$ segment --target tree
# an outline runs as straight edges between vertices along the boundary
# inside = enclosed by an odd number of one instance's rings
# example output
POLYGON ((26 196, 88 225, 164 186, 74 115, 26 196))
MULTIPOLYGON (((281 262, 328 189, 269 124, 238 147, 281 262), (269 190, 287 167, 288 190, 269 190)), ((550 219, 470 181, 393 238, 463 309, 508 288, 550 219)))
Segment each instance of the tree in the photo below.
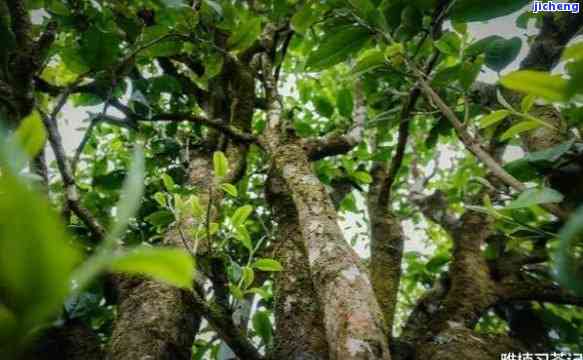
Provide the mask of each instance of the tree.
POLYGON ((0 113, 5 141, 0 150, 0 349, 3 358, 127 359, 498 359, 503 352, 583 352, 581 258, 583 151, 580 102, 583 47, 570 41, 583 29, 583 15, 567 13, 529 13, 524 0, 492 0, 487 6, 471 1, 330 0, 320 1, 139 0, 135 1, 41 0, 0 0, 0 113), (518 57, 523 40, 495 34, 475 41, 467 24, 519 12, 517 27, 525 30, 530 21, 537 28, 518 71, 499 74, 518 57), (83 137, 71 153, 58 128, 73 106, 88 112, 83 137), (477 81, 483 71, 496 71, 501 77, 497 85, 477 81), (426 244, 424 251, 405 251, 412 235, 426 244), (44 155, 45 140, 56 160, 48 165, 44 155), (566 71, 549 75, 562 58, 566 71), (355 222, 357 229, 340 226, 345 219, 355 222), (517 160, 507 161, 509 152, 520 153, 517 160))

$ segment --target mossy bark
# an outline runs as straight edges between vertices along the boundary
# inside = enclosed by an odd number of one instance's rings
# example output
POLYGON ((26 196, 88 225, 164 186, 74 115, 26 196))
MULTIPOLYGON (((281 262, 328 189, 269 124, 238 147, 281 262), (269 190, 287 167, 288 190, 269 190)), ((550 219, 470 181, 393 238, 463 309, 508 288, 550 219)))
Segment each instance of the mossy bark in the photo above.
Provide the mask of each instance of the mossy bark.
MULTIPOLYGON (((169 285, 148 279, 119 276, 117 286, 118 308, 108 356, 113 360, 138 359, 190 359, 192 345, 200 322, 200 318, 194 305, 193 294, 169 285)), ((210 184, 212 180, 212 166, 209 154, 199 153, 191 161, 190 183, 202 190, 199 194, 203 206, 208 203, 210 184)), ((187 248, 190 252, 193 246, 190 238, 183 239, 177 228, 168 233, 164 241, 164 245, 187 248)), ((187 228, 192 225, 192 219, 188 219, 177 225, 187 228)))
POLYGON ((114 360, 118 359, 187 360, 191 360, 191 349, 198 323, 192 299, 192 294, 169 285, 149 280, 125 277, 118 286, 119 301, 114 330, 110 342, 109 359, 114 360))
POLYGON ((371 230, 370 246, 371 254, 369 267, 373 289, 382 312, 387 334, 391 336, 392 332, 401 274, 401 265, 403 250, 403 235, 399 218, 395 216, 384 202, 379 201, 380 189, 383 182, 382 169, 378 167, 373 170, 373 182, 368 198, 368 211, 371 230))
MULTIPOLYGON (((299 225, 306 248, 313 283, 324 312, 324 320, 331 359, 390 359, 385 335, 383 318, 368 276, 367 270, 363 268, 358 256, 345 240, 337 221, 337 216, 334 206, 323 185, 313 173, 308 158, 299 141, 293 138, 285 139, 279 128, 268 129, 265 143, 276 169, 281 175, 290 190, 296 208, 298 212, 299 225)), ((280 116, 276 109, 271 109, 271 120, 280 116)))
POLYGON ((274 350, 271 355, 271 359, 310 360, 325 360, 329 358, 322 310, 312 282, 305 246, 299 226, 298 214, 288 189, 283 179, 273 174, 269 177, 266 197, 271 205, 274 219, 277 223, 277 230, 274 243, 275 251, 275 257, 282 265, 284 270, 275 275, 275 304, 274 308, 276 333, 274 350))
POLYGON ((444 308, 433 320, 432 328, 435 333, 454 324, 472 329, 484 311, 495 303, 497 299, 494 286, 487 263, 482 253, 482 248, 487 238, 491 233, 492 220, 488 215, 472 211, 466 211, 460 220, 460 225, 455 229, 453 234, 454 240, 453 257, 449 272, 451 281, 449 289, 443 304, 444 308))
POLYGON ((27 353, 22 359, 49 360, 59 359, 66 360, 104 360, 105 354, 101 347, 100 340, 96 333, 86 324, 79 320, 69 320, 63 326, 49 328, 35 343, 34 349, 27 353))
POLYGON ((515 353, 527 351, 522 344, 506 336, 486 336, 475 332, 466 328, 451 328, 438 334, 426 342, 417 346, 415 360, 454 360, 465 359, 488 360, 499 360, 502 353, 515 353))

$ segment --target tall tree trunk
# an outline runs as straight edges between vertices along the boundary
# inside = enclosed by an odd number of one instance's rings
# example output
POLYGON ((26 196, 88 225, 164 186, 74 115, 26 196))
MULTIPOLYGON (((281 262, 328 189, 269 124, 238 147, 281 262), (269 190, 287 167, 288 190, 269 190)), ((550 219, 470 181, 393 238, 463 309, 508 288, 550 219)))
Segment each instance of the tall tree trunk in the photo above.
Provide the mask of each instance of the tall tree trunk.
POLYGON ((185 291, 156 281, 125 277, 121 279, 118 287, 119 299, 117 316, 110 344, 109 359, 147 359, 190 360, 192 346, 199 319, 196 315, 192 300, 192 295, 185 291))
POLYGON ((275 257, 282 265, 285 270, 276 274, 275 281, 275 317, 276 333, 274 350, 272 355, 272 359, 309 360, 328 360, 328 347, 323 320, 323 315, 316 291, 313 286, 305 246, 299 226, 298 214, 285 182, 279 177, 271 175, 268 180, 268 187, 266 197, 271 205, 274 219, 278 223, 275 244, 275 257))
MULTIPOLYGON (((200 322, 200 318, 195 307, 192 293, 152 280, 127 277, 120 277, 117 285, 118 297, 118 312, 110 345, 110 356, 111 360, 140 359, 190 359, 192 345, 200 322)), ((190 162, 191 170, 190 183, 200 189, 199 196, 204 207, 208 202, 210 185, 212 179, 212 163, 207 153, 197 153, 190 162)), ((183 240, 177 228, 168 233, 164 241, 165 245, 191 249, 193 245, 189 238, 183 240)), ((176 226, 183 226, 186 230, 191 224, 191 220, 187 220, 176 226)))
POLYGON ((295 139, 284 142, 277 139, 268 146, 275 165, 291 191, 294 203, 298 211, 300 230, 305 243, 313 283, 324 311, 324 322, 329 346, 331 359, 390 359, 386 341, 381 311, 375 297, 366 269, 364 269, 358 256, 346 241, 338 224, 336 211, 323 185, 312 172, 310 164, 300 144, 295 139))

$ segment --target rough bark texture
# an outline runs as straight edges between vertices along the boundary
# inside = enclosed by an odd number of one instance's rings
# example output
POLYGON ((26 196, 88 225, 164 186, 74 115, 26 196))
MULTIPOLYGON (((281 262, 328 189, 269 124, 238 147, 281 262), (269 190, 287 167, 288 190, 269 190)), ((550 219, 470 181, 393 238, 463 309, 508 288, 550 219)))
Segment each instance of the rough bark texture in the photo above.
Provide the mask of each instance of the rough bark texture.
POLYGON ((299 226, 299 220, 295 206, 283 179, 273 175, 269 177, 266 197, 272 207, 274 219, 278 223, 275 244, 275 258, 279 260, 285 270, 276 274, 275 281, 275 304, 274 308, 276 332, 275 344, 271 359, 305 360, 328 359, 328 347, 323 320, 323 314, 311 278, 307 254, 299 226))
POLYGON ((290 133, 285 133, 282 115, 282 109, 275 82, 267 55, 262 58, 265 90, 268 105, 267 114, 267 126, 261 141, 271 158, 275 169, 288 186, 298 213, 299 225, 307 252, 313 284, 324 312, 324 323, 331 359, 390 359, 382 315, 366 270, 362 265, 358 256, 346 241, 338 224, 336 211, 326 189, 313 172, 308 157, 299 140, 290 133))
POLYGON ((34 349, 23 357, 23 359, 48 360, 60 359, 65 360, 100 360, 104 359, 104 353, 100 344, 100 340, 95 332, 89 326, 78 320, 72 320, 67 322, 61 327, 57 327, 51 328, 37 341, 34 349))
POLYGON ((451 281, 449 290, 443 304, 444 308, 434 320, 433 329, 438 331, 453 324, 472 328, 479 319, 483 311, 495 303, 494 285, 490 277, 489 269, 481 249, 490 233, 492 219, 487 215, 471 211, 466 211, 460 220, 460 225, 453 234, 454 240, 453 259, 449 270, 451 281))
POLYGON ((314 285, 316 289, 325 314, 324 320, 330 351, 330 359, 390 359, 383 329, 382 315, 370 283, 366 269, 361 266, 359 258, 345 240, 337 221, 336 211, 323 185, 313 173, 307 157, 299 143, 293 141, 281 142, 276 138, 269 150, 277 170, 281 173, 292 194, 299 216, 300 229, 305 242, 314 285))
POLYGON ((527 351, 520 343, 506 336, 487 336, 476 333, 466 328, 461 327, 459 328, 452 328, 442 332, 427 342, 417 347, 416 360, 457 360, 462 359, 499 360, 502 353, 517 352, 527 351))
POLYGON ((197 320, 191 294, 187 292, 165 284, 143 279, 125 277, 118 286, 119 297, 118 312, 110 344, 109 359, 145 359, 191 360, 191 349, 197 325, 197 320))
POLYGON ((370 265, 371 281, 377 300, 382 311, 387 333, 391 336, 401 275, 401 265, 403 250, 403 235, 400 223, 400 219, 393 215, 385 203, 379 201, 380 186, 383 182, 380 167, 372 170, 374 181, 368 197, 368 211, 371 230, 370 246, 371 250, 370 265))
MULTIPOLYGON (((193 294, 153 280, 121 277, 118 284, 118 313, 115 323, 110 346, 110 359, 191 359, 191 349, 200 320, 194 304, 193 294)), ((190 178, 191 184, 201 189, 208 189, 199 194, 202 204, 207 204, 209 196, 209 181, 212 181, 212 166, 209 156, 204 154, 198 154, 191 162, 192 171, 190 178)), ((174 228, 163 241, 167 245, 190 249, 194 246, 188 237, 184 242, 178 231, 174 228)), ((179 226, 189 226, 193 220, 189 219, 179 226)))

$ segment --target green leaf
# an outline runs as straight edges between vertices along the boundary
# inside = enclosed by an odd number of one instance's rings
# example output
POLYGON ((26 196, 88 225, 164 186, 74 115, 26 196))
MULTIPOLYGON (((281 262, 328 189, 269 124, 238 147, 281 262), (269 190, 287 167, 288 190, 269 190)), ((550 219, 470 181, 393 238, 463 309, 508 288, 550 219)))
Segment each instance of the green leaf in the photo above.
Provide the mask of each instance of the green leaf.
POLYGON ((145 275, 181 288, 191 288, 192 286, 194 271, 194 263, 191 255, 185 251, 180 249, 142 247, 112 259, 109 266, 112 271, 145 275))
POLYGON ((153 197, 154 199, 159 205, 164 207, 168 205, 167 204, 166 196, 164 193, 160 192, 156 192, 153 197))
POLYGON ((29 158, 33 158, 41 151, 45 144, 47 135, 42 120, 38 111, 34 110, 30 115, 24 118, 15 133, 15 139, 20 149, 24 151, 29 158))
POLYGON ((176 185, 172 177, 165 173, 161 175, 162 181, 166 190, 169 192, 173 192, 175 189, 176 185))
POLYGON ((328 118, 332 116, 334 112, 334 107, 332 104, 326 97, 322 96, 319 96, 312 100, 316 111, 322 116, 328 118))
POLYGON ((581 241, 583 233, 583 207, 579 207, 562 229, 559 234, 559 246, 556 252, 556 277, 560 284, 571 290, 579 296, 583 296, 583 267, 581 261, 581 257, 574 254, 581 254, 581 241))
POLYGON ((394 56, 394 55, 401 54, 405 51, 404 47, 402 43, 398 42, 399 43, 394 43, 390 45, 385 48, 384 54, 386 58, 390 58, 394 56))
POLYGON ((480 121, 480 128, 486 128, 493 125, 498 123, 503 120, 508 116, 512 113, 511 112, 507 110, 498 110, 492 112, 488 115, 481 118, 480 121))
POLYGON ((242 268, 242 270, 241 285, 242 289, 246 289, 250 287, 253 283, 255 278, 253 269, 247 266, 246 266, 242 268))
POLYGON ((370 37, 369 31, 363 27, 355 26, 347 26, 326 34, 320 46, 308 56, 306 65, 306 69, 310 71, 320 71, 344 61, 351 55, 357 52, 364 47, 370 37))
POLYGON ((222 183, 221 187, 226 193, 233 197, 237 197, 238 196, 238 192, 236 187, 234 185, 227 183, 223 184, 222 183))
POLYGON ((551 165, 557 162, 562 156, 564 154, 571 149, 573 145, 573 141, 569 141, 544 150, 528 153, 525 158, 531 163, 535 165, 541 164, 545 164, 551 165))
POLYGON ((170 225, 173 221, 174 223, 175 218, 173 213, 167 210, 160 210, 148 215, 145 219, 145 220, 155 226, 162 227, 163 227, 170 225))
POLYGON ((485 52, 489 45, 494 42, 501 40, 505 40, 504 38, 498 35, 492 35, 481 39, 473 43, 464 50, 464 56, 470 56, 474 57, 479 55, 485 52))
POLYGON ((430 272, 435 273, 439 273, 444 265, 448 263, 450 259, 450 255, 446 253, 442 253, 435 256, 428 261, 426 265, 426 269, 430 272))
POLYGON ((562 101, 567 100, 568 96, 567 89, 567 81, 558 75, 551 75, 545 72, 534 71, 530 70, 522 70, 520 71, 516 71, 502 77, 501 84, 507 88, 524 93, 533 95, 544 98, 550 101, 562 101))
POLYGON ((145 165, 142 147, 138 146, 135 150, 132 160, 132 164, 123 185, 121 193, 121 198, 116 206, 117 210, 114 225, 107 236, 105 244, 111 244, 122 236, 128 225, 130 220, 136 213, 140 206, 144 188, 144 183, 145 165))
POLYGON ((345 88, 339 91, 336 98, 336 104, 338 111, 340 115, 346 118, 351 118, 353 110, 353 99, 351 91, 345 88))
POLYGON ((283 271, 283 268, 281 264, 277 261, 273 259, 269 259, 263 258, 265 259, 259 259, 254 262, 253 267, 262 271, 269 272, 276 272, 283 271))
POLYGON ((247 230, 244 226, 240 226, 235 229, 235 235, 236 239, 240 241, 243 245, 249 252, 253 252, 253 246, 251 238, 247 230))
POLYGON ((231 221, 233 225, 233 226, 238 227, 242 226, 249 216, 253 211, 253 207, 250 205, 244 205, 244 206, 237 208, 231 217, 231 221))
POLYGON ((536 99, 537 98, 533 95, 528 95, 524 97, 521 102, 521 111, 524 113, 528 113, 534 104, 536 99))
POLYGON ((352 177, 360 183, 364 184, 368 184, 372 183, 373 180, 370 174, 364 171, 357 171, 353 173, 352 172, 351 177, 352 177))
POLYGON ((371 0, 347 0, 352 6, 356 15, 367 23, 372 26, 376 25, 378 21, 378 18, 380 14, 371 0))
POLYGON ((62 1, 58 0, 45 0, 45 5, 46 9, 48 12, 63 16, 67 16, 71 14, 70 13, 69 9, 62 1))
POLYGON ((185 2, 182 0, 162 0, 162 3, 168 8, 182 8, 187 6, 185 2))
POLYGON ((504 164, 504 169, 520 181, 524 182, 531 181, 538 178, 538 174, 535 168, 529 164, 529 162, 526 158, 522 158, 511 162, 505 165, 504 164))
POLYGON ((526 5, 532 1, 528 0, 491 0, 486 4, 483 2, 472 0, 460 0, 455 3, 451 12, 451 19, 460 22, 486 21, 498 17, 510 14, 521 9, 526 5))
POLYGON ((295 31, 302 34, 306 32, 313 23, 318 19, 319 13, 312 8, 311 4, 306 4, 296 13, 295 13, 291 19, 291 25, 294 30, 295 31))
POLYGON ((227 44, 229 50, 234 51, 241 51, 245 50, 251 46, 259 36, 261 32, 261 18, 257 17, 256 18, 248 19, 240 22, 238 27, 234 30, 232 34, 229 38, 227 44))
POLYGON ((201 206, 200 201, 198 197, 194 195, 192 195, 189 199, 190 205, 191 203, 192 213, 195 217, 200 218, 204 216, 205 214, 205 209, 201 206))
POLYGON ((229 168, 228 160, 227 159, 223 152, 219 151, 213 153, 213 161, 214 173, 215 177, 219 178, 223 178, 228 174, 229 168))
POLYGON ((486 66, 495 71, 499 72, 515 60, 519 53, 522 45, 522 40, 518 37, 514 37, 510 39, 496 38, 488 44, 485 50, 485 62, 486 66))
POLYGON ((264 344, 268 345, 271 344, 273 331, 269 317, 268 312, 264 311, 257 311, 254 315, 252 319, 253 328, 256 333, 260 336, 264 344))
POLYGON ((385 65, 385 56, 381 50, 375 49, 370 50, 366 51, 361 55, 357 61, 356 65, 353 67, 352 71, 354 75, 358 75, 366 73, 384 65, 385 65))
POLYGON ((139 43, 141 46, 150 45, 139 53, 139 56, 148 58, 163 57, 167 57, 179 54, 182 49, 182 43, 175 38, 167 37, 171 30, 167 26, 161 25, 154 25, 145 28, 139 43))
POLYGON ((562 55, 562 61, 566 61, 570 60, 577 61, 583 60, 583 42, 579 42, 570 46, 565 49, 562 55))
MULTIPOLYGON (((19 324, 18 331, 27 332, 56 316, 71 288, 71 273, 81 258, 77 249, 71 247, 72 240, 68 236, 57 214, 53 212, 45 197, 32 191, 20 178, 12 174, 9 167, 4 167, 0 179, 0 280, 2 296, 2 306, 15 316, 19 324)), ((15 336, 25 335, 13 333, 0 335, 15 336)), ((0 343, 5 344, 4 339, 0 339, 0 343)))
POLYGON ((434 43, 435 47, 443 53, 447 55, 458 56, 460 51, 461 43, 460 36, 455 33, 450 31, 445 33, 439 40, 434 43))
POLYGON ((463 63, 459 73, 459 80, 461 85, 465 90, 469 90, 471 86, 475 81, 479 75, 482 65, 482 61, 477 60, 476 62, 467 62, 467 61, 463 63))
POLYGON ((86 31, 82 33, 80 55, 85 63, 95 70, 101 70, 109 67, 117 61, 117 56, 120 52, 119 45, 121 41, 119 37, 115 34, 111 32, 105 32, 96 26, 92 26, 86 31))
POLYGON ((540 204, 551 203, 560 203, 564 198, 562 194, 554 189, 544 187, 542 188, 534 188, 528 189, 524 191, 519 195, 517 199, 511 202, 507 208, 511 209, 522 208, 540 204))
POLYGON ((508 129, 500 136, 500 140, 503 141, 507 140, 521 133, 535 129, 542 125, 538 122, 530 120, 525 120, 527 121, 522 121, 508 129))
POLYGON ((412 37, 418 34, 423 24, 423 15, 419 9, 412 4, 407 6, 402 10, 401 17, 401 24, 400 35, 405 35, 404 39, 405 38, 412 37))

